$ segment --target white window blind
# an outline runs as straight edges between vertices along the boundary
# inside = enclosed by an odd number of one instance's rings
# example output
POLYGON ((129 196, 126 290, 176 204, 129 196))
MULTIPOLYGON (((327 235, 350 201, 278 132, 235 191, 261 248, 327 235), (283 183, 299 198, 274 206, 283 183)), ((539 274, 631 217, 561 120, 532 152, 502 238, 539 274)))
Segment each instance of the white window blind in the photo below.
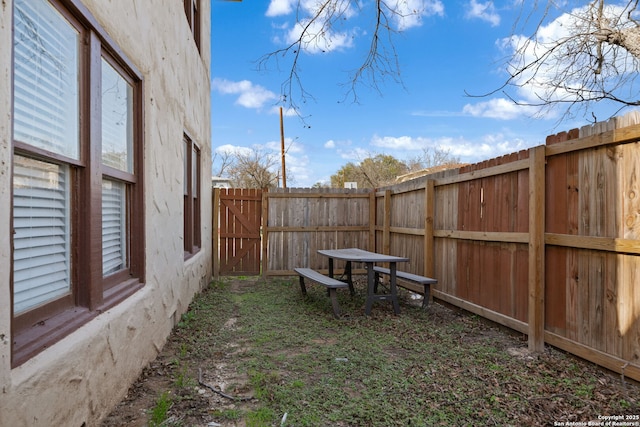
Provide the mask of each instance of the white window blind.
POLYGON ((70 268, 70 246, 71 232, 69 222, 69 171, 67 167, 15 155, 14 160, 13 191, 14 251, 14 313, 19 314, 32 308, 66 294, 71 291, 70 268))
POLYGON ((127 267, 127 233, 126 214, 127 210, 126 205, 126 186, 122 183, 110 180, 104 179, 102 187, 102 237, 103 259, 103 275, 107 275, 127 267))
POLYGON ((16 0, 15 4, 14 43, 14 139, 43 149, 75 159, 79 157, 79 126, 78 122, 79 96, 79 63, 78 54, 79 34, 46 0, 16 0))

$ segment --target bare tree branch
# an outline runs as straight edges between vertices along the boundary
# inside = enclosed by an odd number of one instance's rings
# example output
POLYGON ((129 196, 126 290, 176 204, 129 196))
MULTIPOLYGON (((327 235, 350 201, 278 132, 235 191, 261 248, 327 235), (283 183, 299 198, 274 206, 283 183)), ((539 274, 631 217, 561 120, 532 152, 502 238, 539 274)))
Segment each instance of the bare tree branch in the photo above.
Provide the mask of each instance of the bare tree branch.
POLYGON ((362 0, 324 0, 318 1, 315 8, 309 16, 305 16, 300 0, 297 7, 297 36, 285 46, 262 56, 257 61, 257 70, 266 70, 274 62, 279 69, 281 61, 287 62, 288 71, 281 87, 282 96, 280 102, 300 114, 300 106, 315 97, 306 90, 302 77, 302 53, 327 53, 332 47, 336 34, 345 35, 341 33, 352 14, 373 9, 374 22, 372 30, 360 33, 350 32, 351 37, 368 37, 369 48, 365 56, 357 67, 350 72, 348 81, 340 84, 346 88, 344 100, 350 97, 353 102, 358 102, 358 89, 361 84, 380 92, 380 83, 388 78, 402 85, 399 61, 394 42, 394 36, 400 32, 393 24, 413 15, 420 17, 421 11, 403 11, 403 3, 396 1, 378 0, 364 6, 362 0))
MULTIPOLYGON (((590 113, 593 105, 602 101, 609 101, 620 105, 621 109, 640 105, 640 90, 636 82, 640 65, 640 26, 634 17, 638 12, 638 0, 628 1, 625 6, 610 4, 603 0, 593 0, 586 4, 562 13, 553 23, 542 24, 551 17, 550 7, 555 6, 553 1, 546 2, 533 35, 526 37, 513 34, 505 44, 513 50, 507 62, 509 76, 502 86, 481 96, 489 96, 501 92, 517 105, 536 107, 541 114, 558 106, 565 106, 564 118, 580 112, 586 116, 590 113), (562 34, 554 39, 549 38, 549 25, 562 34), (519 96, 509 95, 509 89, 515 89, 519 96)), ((532 14, 527 15, 523 22, 528 22, 532 14)), ((542 6, 536 3, 535 8, 542 6)))

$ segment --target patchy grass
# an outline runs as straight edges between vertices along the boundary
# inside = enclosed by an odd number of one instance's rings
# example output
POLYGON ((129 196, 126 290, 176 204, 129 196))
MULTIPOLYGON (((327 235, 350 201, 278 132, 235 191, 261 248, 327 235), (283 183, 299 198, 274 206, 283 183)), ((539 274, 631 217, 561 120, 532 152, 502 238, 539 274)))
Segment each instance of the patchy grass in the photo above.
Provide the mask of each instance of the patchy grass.
POLYGON ((161 405, 152 399, 163 393, 174 396, 166 415, 184 425, 205 425, 211 421, 226 426, 302 426, 549 425, 557 422, 598 420, 598 415, 640 415, 638 384, 607 372, 591 364, 551 348, 538 355, 527 355, 524 337, 512 334, 479 318, 434 304, 426 313, 408 298, 403 299, 401 316, 393 315, 390 304, 375 304, 371 316, 364 316, 364 283, 357 284, 357 296, 351 299, 347 292, 339 292, 340 305, 349 316, 338 320, 333 318, 329 299, 323 287, 310 285, 307 299, 302 298, 296 279, 261 281, 255 278, 236 278, 214 283, 195 300, 176 328, 159 358, 147 369, 129 396, 105 422, 104 426, 126 425, 127 412, 161 405), (245 397, 249 400, 235 400, 230 397, 245 397), (210 388, 224 392, 225 397, 210 388))
POLYGON ((149 426, 154 427, 160 426, 166 423, 168 416, 167 415, 171 405, 171 401, 169 397, 168 392, 163 392, 158 398, 154 407, 150 409, 150 413, 149 426))

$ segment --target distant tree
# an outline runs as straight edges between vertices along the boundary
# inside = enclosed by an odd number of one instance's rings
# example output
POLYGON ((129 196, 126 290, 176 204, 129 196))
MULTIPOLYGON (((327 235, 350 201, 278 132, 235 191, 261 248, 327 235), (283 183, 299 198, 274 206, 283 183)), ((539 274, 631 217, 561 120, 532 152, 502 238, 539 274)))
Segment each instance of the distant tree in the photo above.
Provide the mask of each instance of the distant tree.
POLYGON ((233 186, 237 188, 256 188, 260 189, 271 188, 277 188, 279 181, 279 174, 273 170, 278 170, 279 160, 278 156, 273 153, 268 152, 258 148, 240 150, 233 153, 233 159, 227 169, 226 174, 230 179, 233 186))
POLYGON ((323 182, 315 182, 317 183, 313 184, 311 188, 319 189, 326 188, 331 188, 331 186, 329 183, 323 182))
POLYGON ((356 182, 359 188, 377 188, 396 183, 398 177, 405 174, 437 166, 461 163, 458 157, 451 155, 448 150, 426 147, 421 154, 407 161, 402 161, 390 155, 380 154, 368 157, 357 163, 351 162, 346 164, 330 177, 331 187, 336 188, 343 188, 346 182, 356 182))
POLYGON ((460 157, 451 155, 449 150, 437 148, 438 147, 427 147, 422 149, 422 153, 406 162, 409 172, 413 172, 438 166, 445 165, 460 164, 460 157))
POLYGON ((233 163, 234 153, 230 151, 214 151, 212 157, 212 168, 213 166, 212 172, 213 176, 221 177, 225 175, 226 171, 233 163))
POLYGON ((640 67, 640 29, 638 0, 631 0, 621 3, 607 2, 603 0, 593 0, 585 3, 579 2, 572 10, 561 10, 562 16, 556 20, 556 31, 551 31, 547 21, 555 7, 565 7, 576 2, 532 2, 533 8, 522 12, 521 18, 514 28, 519 31, 534 21, 534 31, 531 37, 518 36, 514 35, 505 41, 505 46, 514 52, 507 63, 509 78, 502 87, 493 92, 504 91, 516 104, 547 108, 560 105, 565 105, 565 116, 581 110, 585 114, 594 103, 605 100, 615 102, 622 108, 640 105, 640 87, 636 81, 640 67), (533 95, 523 100, 505 92, 508 86, 533 91, 533 95))
POLYGON ((394 183, 397 176, 407 173, 409 171, 407 165, 403 162, 390 155, 379 154, 375 156, 366 158, 357 164, 350 162, 345 165, 335 174, 331 176, 331 186, 335 188, 343 188, 345 182, 357 182, 358 188, 377 188, 394 183))

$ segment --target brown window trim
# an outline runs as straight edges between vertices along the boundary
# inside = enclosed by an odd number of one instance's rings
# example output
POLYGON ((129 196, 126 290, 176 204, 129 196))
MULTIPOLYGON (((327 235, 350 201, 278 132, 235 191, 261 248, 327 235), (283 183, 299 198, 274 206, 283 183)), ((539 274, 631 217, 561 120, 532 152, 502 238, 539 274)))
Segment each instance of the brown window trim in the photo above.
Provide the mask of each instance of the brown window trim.
POLYGON ((201 205, 200 201, 201 197, 201 152, 198 146, 186 132, 183 136, 183 141, 185 145, 185 157, 184 162, 186 185, 187 192, 184 196, 184 256, 186 260, 199 252, 201 248, 201 205), (196 181, 195 186, 195 195, 193 182, 194 172, 196 181), (196 159, 196 165, 193 164, 194 154, 196 159))
POLYGON ((82 307, 74 307, 59 313, 49 318, 44 318, 17 334, 13 333, 12 350, 12 367, 18 366, 79 328, 83 325, 97 316, 98 312, 82 307))
POLYGON ((184 0, 184 8, 186 17, 192 34, 194 38, 194 41, 199 51, 201 47, 200 10, 199 0, 184 0))
POLYGON ((18 366, 73 332, 105 311, 115 306, 125 300, 143 287, 143 283, 136 279, 129 279, 105 291, 105 297, 101 306, 94 310, 79 306, 71 307, 48 318, 39 317, 38 319, 22 319, 22 322, 29 321, 31 322, 23 326, 18 334, 13 334, 12 351, 12 367, 18 366))

